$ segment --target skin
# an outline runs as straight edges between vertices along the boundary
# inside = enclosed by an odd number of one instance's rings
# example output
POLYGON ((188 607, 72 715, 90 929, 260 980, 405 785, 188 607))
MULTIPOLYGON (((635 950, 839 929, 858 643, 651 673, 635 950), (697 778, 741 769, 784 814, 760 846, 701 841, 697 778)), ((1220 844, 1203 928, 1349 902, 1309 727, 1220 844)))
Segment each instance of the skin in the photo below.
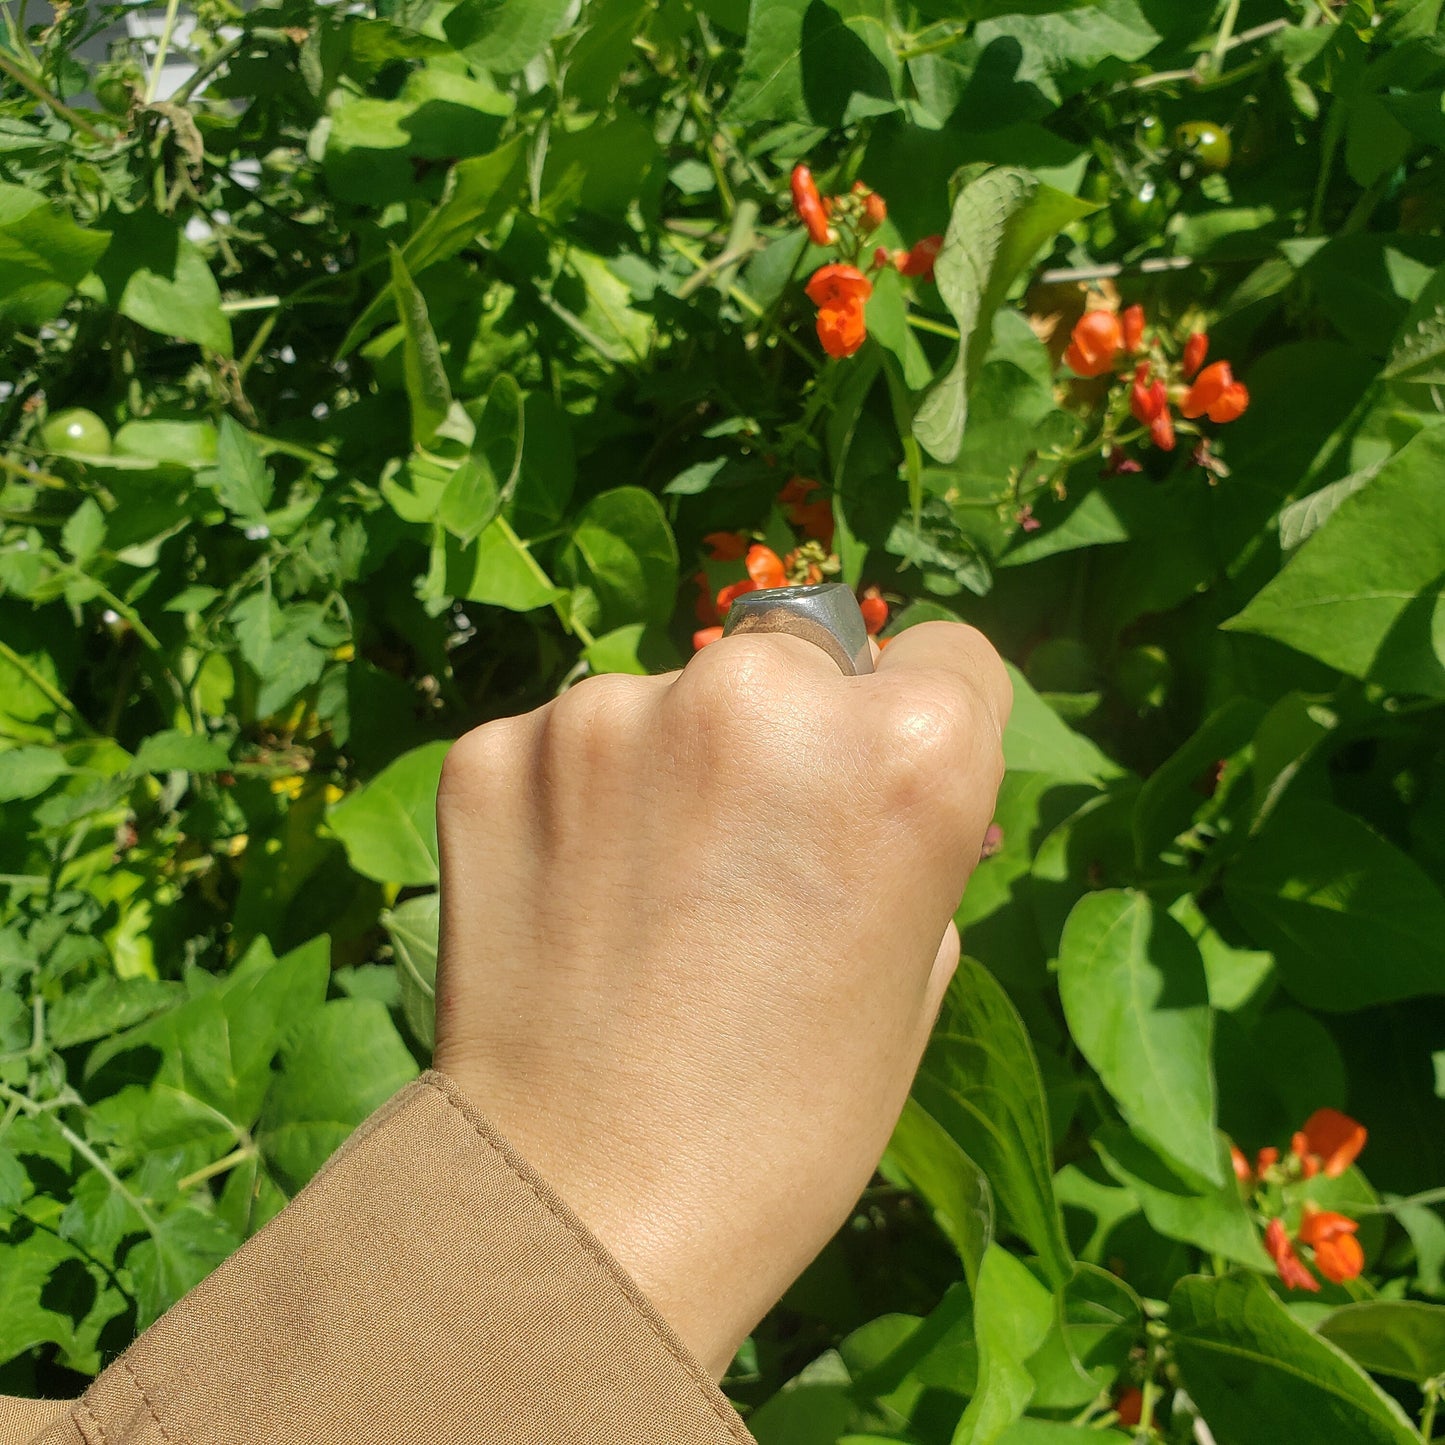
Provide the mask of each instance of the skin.
POLYGON ((819 648, 787 635, 731 637, 706 647, 676 675, 591 678, 535 712, 477 728, 451 750, 438 796, 443 898, 436 1059, 603 1241, 707 1369, 720 1379, 738 1345, 844 1222, 884 1151, 960 953, 953 917, 991 819, 1002 772, 1001 733, 1012 699, 1006 672, 984 637, 959 623, 923 623, 891 642, 873 677, 845 678, 819 648))

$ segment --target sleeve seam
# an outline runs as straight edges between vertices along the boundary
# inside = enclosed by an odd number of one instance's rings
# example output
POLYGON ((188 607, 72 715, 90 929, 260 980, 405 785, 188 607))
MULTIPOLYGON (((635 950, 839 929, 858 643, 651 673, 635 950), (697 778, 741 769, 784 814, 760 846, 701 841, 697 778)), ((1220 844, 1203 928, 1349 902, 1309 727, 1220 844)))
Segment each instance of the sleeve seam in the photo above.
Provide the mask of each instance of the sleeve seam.
POLYGON ((179 1444, 162 1421, 155 1405, 136 1372, 127 1359, 123 1357, 116 1362, 122 1367, 130 1378, 136 1391, 160 1434, 162 1439, 174 1445, 179 1444))
POLYGON ((625 1298, 635 1314, 697 1387, 700 1398, 720 1424, 742 1445, 754 1445, 752 1438, 720 1393, 703 1378, 700 1367, 685 1352, 666 1325, 645 1305, 638 1288, 627 1279, 620 1267, 563 1203, 554 1197, 519 1157, 478 1118, 473 1118, 464 1101, 458 1098, 449 1079, 433 1071, 418 1080, 436 1091, 492 1151, 498 1155, 512 1174, 566 1231, 625 1298))

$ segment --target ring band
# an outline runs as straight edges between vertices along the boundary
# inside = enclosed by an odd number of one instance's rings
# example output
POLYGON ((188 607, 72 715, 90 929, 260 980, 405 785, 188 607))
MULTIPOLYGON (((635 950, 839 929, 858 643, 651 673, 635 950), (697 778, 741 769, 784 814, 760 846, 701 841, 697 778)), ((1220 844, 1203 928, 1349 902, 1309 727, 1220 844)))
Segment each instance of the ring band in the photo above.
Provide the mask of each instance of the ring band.
POLYGON ((842 583, 825 584, 757 590, 735 598, 724 624, 724 637, 752 633, 784 633, 802 638, 824 650, 848 677, 874 672, 872 652, 864 618, 852 590, 842 583))

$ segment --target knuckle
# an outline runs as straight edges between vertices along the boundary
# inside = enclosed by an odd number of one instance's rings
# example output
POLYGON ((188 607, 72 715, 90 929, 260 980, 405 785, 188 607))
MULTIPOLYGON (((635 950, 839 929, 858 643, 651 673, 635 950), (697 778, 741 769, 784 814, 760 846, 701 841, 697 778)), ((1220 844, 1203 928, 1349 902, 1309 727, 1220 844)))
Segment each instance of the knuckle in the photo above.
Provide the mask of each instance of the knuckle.
POLYGON ((1002 756, 997 730, 979 690, 963 679, 941 675, 890 700, 880 744, 883 751, 880 778, 889 808, 914 819, 926 819, 951 834, 970 825, 984 790, 996 789, 1002 774, 1002 756))
POLYGON ((682 674, 679 697, 713 723, 731 720, 752 720, 775 711, 796 692, 796 677, 777 648, 766 638, 743 636, 716 643, 696 655, 682 674))
POLYGON ((568 689, 541 711, 544 767, 592 766, 607 761, 629 737, 634 736, 639 723, 639 705, 645 680, 620 674, 610 674, 589 678, 568 689))

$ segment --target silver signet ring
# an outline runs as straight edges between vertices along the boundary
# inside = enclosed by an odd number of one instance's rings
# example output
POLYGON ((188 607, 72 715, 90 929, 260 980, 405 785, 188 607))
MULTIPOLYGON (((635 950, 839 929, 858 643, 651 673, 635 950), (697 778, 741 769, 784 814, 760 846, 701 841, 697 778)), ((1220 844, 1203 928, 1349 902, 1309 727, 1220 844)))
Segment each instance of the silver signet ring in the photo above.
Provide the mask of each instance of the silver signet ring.
POLYGON ((853 591, 842 583, 812 585, 758 590, 736 597, 724 623, 724 637, 752 633, 786 633, 811 642, 828 654, 847 677, 873 673, 874 665, 866 625, 853 591))

